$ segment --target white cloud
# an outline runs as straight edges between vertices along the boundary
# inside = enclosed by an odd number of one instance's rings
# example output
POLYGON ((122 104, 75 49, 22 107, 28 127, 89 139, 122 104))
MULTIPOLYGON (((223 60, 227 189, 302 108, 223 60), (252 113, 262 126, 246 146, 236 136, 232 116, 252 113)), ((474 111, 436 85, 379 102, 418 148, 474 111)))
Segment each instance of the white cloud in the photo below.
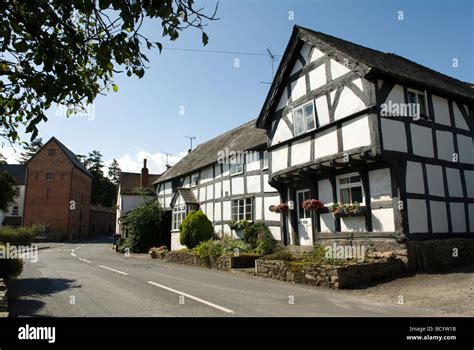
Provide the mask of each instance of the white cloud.
POLYGON ((21 147, 12 148, 11 145, 3 145, 3 147, 0 147, 0 154, 2 154, 6 159, 7 163, 12 164, 18 164, 18 162, 17 158, 19 158, 22 150, 21 147))
MULTIPOLYGON (((166 154, 158 152, 156 153, 151 153, 147 151, 142 150, 133 155, 129 154, 131 153, 126 153, 121 156, 115 158, 119 164, 122 171, 127 172, 132 172, 139 173, 143 166, 143 159, 147 159, 147 166, 151 174, 160 174, 166 170, 166 163, 167 157, 166 154)), ((168 158, 169 165, 173 165, 186 155, 186 152, 182 152, 177 155, 170 155, 168 158)), ((104 173, 107 174, 108 168, 114 159, 109 160, 105 161, 104 173)))

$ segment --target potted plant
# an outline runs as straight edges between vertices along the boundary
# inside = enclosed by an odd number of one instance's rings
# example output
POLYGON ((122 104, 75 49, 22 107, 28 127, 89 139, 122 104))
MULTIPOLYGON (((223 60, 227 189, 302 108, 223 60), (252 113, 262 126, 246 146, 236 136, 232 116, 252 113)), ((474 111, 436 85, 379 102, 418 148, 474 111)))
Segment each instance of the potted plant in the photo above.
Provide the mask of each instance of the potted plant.
POLYGON ((322 208, 324 207, 324 206, 321 201, 320 201, 316 199, 307 199, 309 200, 305 200, 302 204, 302 208, 308 211, 318 211, 322 208))
POLYGON ((344 217, 348 216, 349 212, 348 207, 346 204, 337 203, 333 203, 329 208, 335 217, 344 217))
POLYGON ((289 208, 288 204, 284 203, 279 203, 281 204, 275 205, 270 206, 270 211, 277 213, 280 213, 284 214, 288 212, 289 208))

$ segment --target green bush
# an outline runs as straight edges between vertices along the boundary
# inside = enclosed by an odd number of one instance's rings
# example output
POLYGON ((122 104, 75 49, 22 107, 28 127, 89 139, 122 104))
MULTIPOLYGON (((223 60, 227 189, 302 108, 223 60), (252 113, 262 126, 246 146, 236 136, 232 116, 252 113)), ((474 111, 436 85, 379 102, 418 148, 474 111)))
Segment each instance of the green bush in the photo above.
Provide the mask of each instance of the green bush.
POLYGON ((237 249, 239 253, 248 253, 252 251, 252 246, 247 243, 241 240, 242 239, 237 239, 229 237, 225 237, 221 239, 223 240, 217 241, 218 243, 219 244, 223 246, 223 254, 231 253, 235 253, 237 249))
POLYGON ((256 247, 254 250, 257 254, 264 255, 270 254, 274 252, 276 247, 276 243, 277 243, 268 227, 264 225, 263 233, 261 230, 258 234, 256 243, 256 247))
POLYGON ((326 248, 321 246, 316 246, 311 250, 312 251, 304 252, 302 257, 304 262, 315 263, 325 263, 327 259, 326 258, 325 253, 326 255, 326 248))
POLYGON ((163 246, 159 247, 154 247, 150 248, 149 253, 152 259, 161 258, 161 259, 165 258, 168 252, 169 252, 167 247, 166 246, 163 246))
POLYGON ((180 232, 180 243, 191 249, 195 247, 200 243, 208 240, 214 237, 214 232, 213 225, 204 213, 200 210, 198 211, 189 213, 185 218, 179 228, 180 232))
POLYGON ((164 239, 162 236, 161 228, 162 210, 158 201, 148 201, 135 208, 124 216, 121 222, 128 230, 128 235, 125 240, 120 246, 119 250, 123 251, 128 248, 132 252, 148 252, 149 248, 164 244, 164 239))
POLYGON ((264 222, 248 223, 247 221, 243 228, 244 232, 244 241, 249 244, 250 244, 253 249, 257 248, 259 233, 260 235, 265 232, 267 228, 264 222))
POLYGON ((209 240, 202 242, 195 247, 194 246, 193 251, 199 258, 204 259, 212 257, 216 258, 222 255, 223 253, 223 246, 217 242, 220 242, 218 241, 212 240, 209 240))
POLYGON ((297 260, 295 256, 294 256, 289 252, 285 250, 281 249, 280 250, 276 250, 275 252, 263 256, 263 259, 270 260, 275 260, 292 261, 297 260))
POLYGON ((20 275, 23 270, 23 266, 24 264, 22 260, 18 258, 19 259, 0 259, 0 278, 2 278, 6 279, 20 275))
POLYGON ((20 227, 4 226, 0 228, 0 242, 4 243, 8 243, 14 246, 29 246, 37 235, 39 231, 36 226, 28 227, 20 227))

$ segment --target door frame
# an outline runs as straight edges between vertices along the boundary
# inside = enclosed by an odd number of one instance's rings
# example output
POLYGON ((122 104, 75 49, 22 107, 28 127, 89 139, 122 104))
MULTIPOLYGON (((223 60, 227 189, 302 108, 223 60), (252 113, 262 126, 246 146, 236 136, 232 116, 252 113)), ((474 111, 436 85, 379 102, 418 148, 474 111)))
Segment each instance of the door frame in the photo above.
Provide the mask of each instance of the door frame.
MULTIPOLYGON (((297 210, 296 216, 298 236, 298 245, 302 246, 301 245, 301 234, 299 230, 300 224, 300 205, 303 203, 299 203, 299 193, 303 193, 307 192, 308 194, 308 200, 311 196, 311 192, 310 188, 306 188, 304 189, 296 190, 295 192, 296 212, 297 210)), ((312 217, 310 212, 310 216, 308 218, 304 218, 305 220, 309 220, 309 225, 311 228, 311 233, 308 233, 308 238, 311 243, 309 246, 314 246, 314 229, 312 217)))

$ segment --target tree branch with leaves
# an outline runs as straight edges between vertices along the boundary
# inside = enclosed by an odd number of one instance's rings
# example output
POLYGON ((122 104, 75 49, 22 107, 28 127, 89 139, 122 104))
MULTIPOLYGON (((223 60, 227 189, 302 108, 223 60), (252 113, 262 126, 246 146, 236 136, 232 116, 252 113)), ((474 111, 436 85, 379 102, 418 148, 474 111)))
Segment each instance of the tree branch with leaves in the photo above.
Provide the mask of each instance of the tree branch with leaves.
POLYGON ((201 8, 196 8, 194 0, 56 0, 33 1, 0 0, 0 131, 9 139, 15 141, 19 139, 18 130, 23 125, 33 140, 38 135, 38 123, 48 120, 44 112, 55 104, 73 106, 72 111, 85 108, 110 87, 117 92, 117 87, 113 81, 114 73, 126 72, 127 76, 143 77, 148 59, 143 51, 154 49, 162 50, 162 44, 145 36, 141 32, 143 21, 148 20, 160 23, 162 30, 161 37, 176 40, 184 29, 193 28, 202 32, 202 44, 209 43, 205 29, 209 22, 217 20, 218 1, 209 15, 201 8))

